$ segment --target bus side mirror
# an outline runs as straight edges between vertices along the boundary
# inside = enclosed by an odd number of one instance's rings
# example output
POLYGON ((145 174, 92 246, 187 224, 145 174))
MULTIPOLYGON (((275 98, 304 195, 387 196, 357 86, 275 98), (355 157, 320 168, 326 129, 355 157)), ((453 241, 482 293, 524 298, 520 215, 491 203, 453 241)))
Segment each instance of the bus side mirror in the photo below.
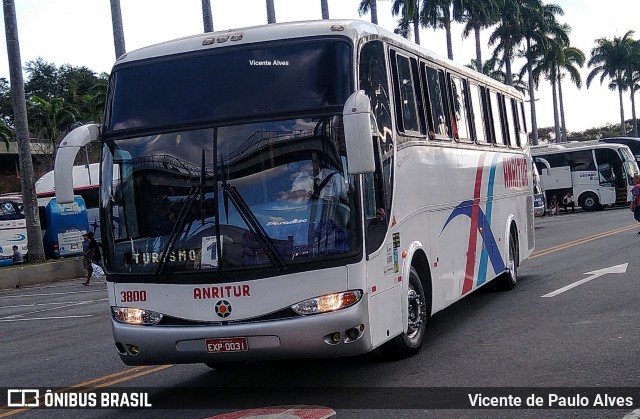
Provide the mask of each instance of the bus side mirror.
POLYGON ((371 173, 375 171, 375 163, 372 138, 374 134, 372 129, 373 127, 369 97, 362 91, 358 91, 351 95, 346 101, 343 112, 343 122, 348 165, 348 173, 353 175, 371 173))
POLYGON ((89 143, 98 139, 100 132, 100 125, 96 124, 89 124, 78 127, 67 134, 60 144, 55 158, 54 177, 56 200, 59 204, 65 204, 74 202, 73 179, 73 167, 76 156, 81 147, 89 143))

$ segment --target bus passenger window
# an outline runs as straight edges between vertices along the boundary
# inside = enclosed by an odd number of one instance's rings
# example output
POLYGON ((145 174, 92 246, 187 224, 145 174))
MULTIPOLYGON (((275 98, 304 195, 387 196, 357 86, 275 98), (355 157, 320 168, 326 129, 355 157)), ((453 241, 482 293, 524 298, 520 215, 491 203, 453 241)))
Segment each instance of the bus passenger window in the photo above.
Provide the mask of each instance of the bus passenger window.
POLYGON ((474 84, 469 84, 470 95, 470 99, 472 111, 472 118, 477 142, 480 144, 484 144, 488 143, 487 136, 485 132, 483 105, 482 96, 480 90, 478 86, 474 84))
POLYGON ((495 91, 490 91, 489 95, 490 103, 491 117, 494 129, 494 133, 495 143, 498 145, 505 145, 505 140, 504 140, 501 114, 498 95, 495 91))
POLYGON ((511 147, 515 148, 520 147, 519 135, 518 134, 515 123, 514 114, 516 110, 513 99, 509 98, 505 98, 506 114, 506 121, 508 126, 509 138, 509 143, 511 147))
POLYGON ((466 81, 460 79, 456 77, 452 77, 451 87, 453 103, 453 108, 454 138, 467 141, 471 140, 471 138, 468 127, 468 98, 466 88, 466 81))
POLYGON ((447 115, 445 104, 443 100, 445 96, 444 74, 442 70, 439 70, 426 66, 426 82, 428 89, 428 96, 430 104, 432 121, 433 121, 433 130, 437 136, 449 138, 450 137, 449 128, 449 119, 447 115))
POLYGON ((419 133, 420 129, 418 121, 416 99, 414 89, 415 83, 414 85, 409 59, 402 56, 397 56, 398 80, 396 84, 399 88, 400 96, 400 104, 404 131, 415 131, 419 133))

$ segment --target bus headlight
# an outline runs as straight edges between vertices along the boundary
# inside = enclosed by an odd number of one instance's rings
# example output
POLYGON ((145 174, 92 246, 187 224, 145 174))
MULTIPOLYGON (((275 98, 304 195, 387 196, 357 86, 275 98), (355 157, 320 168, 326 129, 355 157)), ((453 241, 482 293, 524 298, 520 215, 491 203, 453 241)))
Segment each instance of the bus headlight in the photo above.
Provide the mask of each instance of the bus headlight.
POLYGON ((339 310, 353 305, 360 301, 362 294, 362 290, 353 290, 344 292, 324 295, 300 302, 291 306, 291 309, 300 315, 306 315, 324 313, 339 310))
POLYGON ((137 308, 121 307, 112 307, 115 320, 122 323, 140 325, 154 325, 160 322, 163 316, 161 313, 137 308))

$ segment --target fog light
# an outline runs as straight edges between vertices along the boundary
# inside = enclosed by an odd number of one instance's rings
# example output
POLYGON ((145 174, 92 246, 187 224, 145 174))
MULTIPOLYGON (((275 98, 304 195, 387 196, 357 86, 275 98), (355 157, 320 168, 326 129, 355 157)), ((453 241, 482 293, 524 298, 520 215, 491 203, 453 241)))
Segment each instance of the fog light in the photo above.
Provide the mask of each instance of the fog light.
POLYGON ((139 347, 136 345, 128 345, 128 350, 131 355, 137 355, 140 351, 139 347))

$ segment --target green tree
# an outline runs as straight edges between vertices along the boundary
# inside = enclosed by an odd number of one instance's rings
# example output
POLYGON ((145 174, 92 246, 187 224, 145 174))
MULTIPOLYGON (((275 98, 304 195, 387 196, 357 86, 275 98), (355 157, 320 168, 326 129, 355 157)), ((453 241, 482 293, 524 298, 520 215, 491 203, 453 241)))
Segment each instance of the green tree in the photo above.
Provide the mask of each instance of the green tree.
POLYGON ((466 38, 473 32, 475 36, 476 59, 475 60, 477 66, 475 70, 482 72, 483 63, 482 56, 482 47, 480 39, 480 30, 490 27, 498 21, 499 17, 500 4, 499 0, 453 0, 454 21, 464 24, 462 36, 466 38))
POLYGON ((419 29, 420 27, 420 17, 418 0, 393 0, 392 9, 392 16, 400 16, 399 22, 395 32, 407 38, 409 33, 411 32, 411 26, 413 26, 414 42, 419 45, 420 41, 419 29))
POLYGON ((358 11, 360 16, 370 12, 371 16, 371 22, 378 25, 377 4, 377 0, 361 0, 358 11))
POLYGON ((635 94, 640 88, 640 41, 634 40, 630 45, 630 52, 625 73, 627 80, 627 84, 630 91, 630 96, 632 111, 632 133, 633 137, 638 137, 638 127, 635 103, 635 94))
POLYGON ((557 60, 558 70, 558 89, 560 110, 560 114, 562 129, 562 141, 564 142, 568 141, 565 118, 563 94, 562 93, 562 81, 566 73, 569 77, 571 82, 579 89, 582 87, 582 80, 580 72, 576 66, 582 68, 586 59, 585 54, 579 49, 565 44, 561 49, 557 60))
POLYGON ((526 59, 526 64, 529 83, 529 89, 531 122, 533 135, 532 142, 534 145, 538 144, 537 133, 537 119, 535 101, 535 92, 532 81, 532 64, 535 58, 533 51, 536 45, 538 50, 543 51, 548 48, 547 44, 547 40, 551 37, 560 42, 568 43, 568 36, 561 25, 556 21, 555 16, 565 14, 560 6, 553 4, 543 4, 538 0, 522 0, 520 4, 521 24, 521 35, 525 45, 524 55, 526 59))
POLYGON ((7 151, 9 151, 10 146, 10 142, 14 137, 14 133, 12 129, 8 126, 4 120, 0 119, 0 139, 5 143, 7 151))
POLYGON ((521 31, 521 21, 522 19, 519 2, 523 0, 516 0, 512 1, 501 1, 500 6, 500 12, 501 18, 489 38, 489 45, 496 45, 492 57, 499 58, 504 62, 505 70, 505 83, 511 85, 513 80, 512 71, 512 63, 516 53, 517 48, 522 38, 521 31))
POLYGON ((626 89, 627 81, 625 77, 625 73, 630 56, 631 47, 634 31, 630 30, 622 37, 614 37, 613 39, 601 38, 595 40, 596 45, 591 51, 591 56, 588 62, 588 67, 593 67, 586 79, 587 89, 595 77, 599 75, 601 85, 606 78, 611 79, 609 86, 610 90, 617 90, 619 97, 620 119, 620 135, 626 135, 622 92, 626 89))
POLYGON ((18 148, 20 172, 20 178, 28 241, 28 256, 30 262, 41 262, 45 259, 35 186, 33 166, 31 155, 24 86, 20 53, 15 5, 13 0, 3 0, 3 6, 5 30, 12 96, 12 101, 14 116, 15 130, 18 148))
POLYGON ((433 27, 435 31, 438 28, 445 30, 448 59, 453 60, 453 48, 451 30, 451 25, 453 18, 451 7, 452 5, 452 0, 422 0, 422 5, 420 13, 420 19, 423 27, 433 27))
MULTIPOLYGON (((52 155, 56 156, 58 142, 62 132, 66 131, 76 119, 77 110, 69 105, 61 98, 56 98, 46 99, 38 96, 34 96, 29 99, 28 105, 29 111, 29 123, 35 134, 41 138, 48 140, 51 144, 53 152, 52 155)), ((54 169, 52 160, 50 169, 54 169)))

